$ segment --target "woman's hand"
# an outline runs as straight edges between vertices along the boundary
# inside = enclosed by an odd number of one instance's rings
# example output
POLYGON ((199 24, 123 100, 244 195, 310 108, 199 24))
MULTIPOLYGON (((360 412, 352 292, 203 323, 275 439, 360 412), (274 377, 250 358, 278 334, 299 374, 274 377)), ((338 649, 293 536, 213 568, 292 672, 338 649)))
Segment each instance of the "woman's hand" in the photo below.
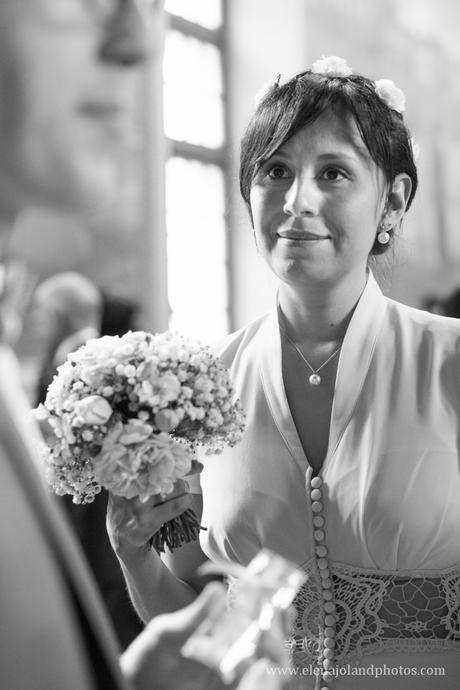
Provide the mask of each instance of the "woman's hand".
MULTIPOLYGON (((138 552, 140 550, 150 550, 149 541, 154 534, 167 522, 180 515, 192 505, 194 497, 190 493, 186 478, 177 480, 174 486, 174 490, 164 498, 158 495, 152 496, 146 502, 141 502, 138 498, 128 499, 109 493, 106 525, 110 542, 116 554, 121 558, 126 555, 138 552)), ((188 475, 199 474, 204 466, 195 459, 188 475)))
MULTIPOLYGON (((117 556, 124 575, 131 601, 142 621, 147 622, 153 617, 185 606, 194 600, 201 587, 195 587, 194 579, 196 569, 205 559, 198 542, 190 542, 173 552, 166 563, 166 553, 162 559, 154 548, 150 548, 150 540, 163 524, 177 517, 193 505, 197 515, 201 515, 201 505, 197 505, 197 496, 188 492, 188 484, 183 478, 176 482, 173 492, 163 499, 159 496, 153 496, 143 503, 137 498, 129 499, 109 494, 107 513, 107 530, 111 544, 117 556), (176 574, 176 562, 180 565, 180 574, 176 574)), ((201 465, 195 462, 194 471, 201 471, 201 465)))
POLYGON ((118 556, 123 557, 140 550, 149 550, 149 540, 161 527, 164 523, 178 516, 190 507, 192 503, 192 496, 188 491, 188 486, 186 480, 180 479, 175 483, 173 492, 164 498, 158 495, 152 497, 142 503, 138 498, 128 499, 111 494, 109 496, 107 511, 107 531, 113 549, 118 556))

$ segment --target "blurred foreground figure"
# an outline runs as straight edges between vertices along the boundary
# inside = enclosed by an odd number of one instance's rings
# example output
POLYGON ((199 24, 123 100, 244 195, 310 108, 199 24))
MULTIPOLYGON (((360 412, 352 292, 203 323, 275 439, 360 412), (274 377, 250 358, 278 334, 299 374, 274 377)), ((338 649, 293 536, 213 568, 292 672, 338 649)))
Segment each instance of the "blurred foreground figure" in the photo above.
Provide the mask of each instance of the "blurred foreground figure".
POLYGON ((46 343, 44 359, 38 382, 37 404, 44 401, 48 386, 56 372, 57 367, 65 361, 68 354, 84 344, 88 339, 99 337, 102 314, 102 295, 98 288, 86 277, 75 272, 63 272, 55 275, 42 282, 37 288, 34 295, 35 316, 40 330, 46 343))
MULTIPOLYGON (((152 622, 121 658, 121 671, 112 630, 71 531, 41 482, 35 463, 33 436, 36 431, 23 421, 27 406, 20 387, 17 362, 6 340, 7 330, 2 326, 0 350, 0 550, 2 557, 0 588, 0 668, 2 688, 10 690, 82 690, 122 688, 221 688, 221 680, 195 661, 180 660, 180 648, 199 623, 223 605, 224 593, 218 585, 206 590, 191 608, 152 622)), ((130 92, 136 66, 144 60, 145 41, 137 5, 129 0, 1 0, 0 9, 0 211, 2 215, 0 245, 2 260, 7 260, 8 228, 25 206, 36 203, 79 213, 114 195, 118 169, 113 155, 123 138, 130 92)), ((252 690, 270 681, 263 664, 249 669, 241 687, 252 690)), ((0 299, 0 324, 3 305, 10 304, 4 290, 0 299)))
MULTIPOLYGON (((134 307, 131 303, 103 292, 88 278, 76 272, 66 271, 54 275, 40 283, 34 292, 33 313, 37 337, 45 353, 38 380, 35 406, 45 401, 47 390, 60 365, 64 363, 69 353, 74 351, 90 339, 105 335, 121 335, 133 327, 134 307)), ((107 536, 106 523, 107 492, 103 490, 91 504, 75 505, 70 496, 62 496, 59 501, 64 507, 84 551, 113 623, 119 641, 124 649, 137 636, 143 627, 129 600, 122 573, 107 536)))

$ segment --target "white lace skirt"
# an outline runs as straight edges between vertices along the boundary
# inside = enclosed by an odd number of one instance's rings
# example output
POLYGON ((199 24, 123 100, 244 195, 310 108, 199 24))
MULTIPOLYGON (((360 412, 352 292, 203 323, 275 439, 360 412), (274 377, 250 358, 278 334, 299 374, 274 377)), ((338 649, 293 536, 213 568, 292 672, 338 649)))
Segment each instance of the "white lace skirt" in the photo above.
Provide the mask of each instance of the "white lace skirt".
POLYGON ((313 559, 304 565, 308 579, 295 600, 297 615, 291 637, 288 642, 294 665, 291 688, 319 690, 326 688, 333 690, 413 690, 457 690, 460 686, 460 568, 456 567, 435 572, 410 571, 389 572, 358 568, 329 561, 323 572, 318 565, 318 559, 313 559))

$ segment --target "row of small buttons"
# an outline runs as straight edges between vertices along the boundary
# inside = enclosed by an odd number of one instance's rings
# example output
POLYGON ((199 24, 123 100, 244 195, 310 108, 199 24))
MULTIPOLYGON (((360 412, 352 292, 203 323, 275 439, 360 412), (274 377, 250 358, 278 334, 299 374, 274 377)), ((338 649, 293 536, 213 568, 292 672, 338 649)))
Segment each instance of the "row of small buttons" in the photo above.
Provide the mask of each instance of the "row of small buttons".
POLYGON ((336 619, 332 588, 328 557, 328 549, 324 543, 325 537, 324 527, 326 522, 323 516, 322 489, 323 483, 321 477, 317 476, 310 480, 310 494, 313 519, 316 562, 321 580, 324 620, 324 631, 323 646, 318 661, 321 665, 323 682, 329 684, 321 687, 320 690, 329 690, 334 677, 332 673, 335 643, 335 625, 336 619))

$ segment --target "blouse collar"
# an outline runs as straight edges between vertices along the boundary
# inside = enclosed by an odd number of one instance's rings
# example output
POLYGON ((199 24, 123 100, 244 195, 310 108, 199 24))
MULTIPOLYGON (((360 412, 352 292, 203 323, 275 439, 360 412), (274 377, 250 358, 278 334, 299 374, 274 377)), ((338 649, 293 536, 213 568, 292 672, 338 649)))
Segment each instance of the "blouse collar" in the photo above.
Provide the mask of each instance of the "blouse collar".
MULTIPOLYGON (((367 374, 386 310, 386 301, 372 273, 370 273, 366 285, 353 313, 344 338, 339 358, 331 417, 330 431, 328 448, 323 467, 335 452, 351 418, 367 374)), ((274 307, 259 332, 260 371, 265 392, 275 422, 291 454, 304 473, 309 466, 289 409, 282 376, 281 341, 277 306, 274 307)))

